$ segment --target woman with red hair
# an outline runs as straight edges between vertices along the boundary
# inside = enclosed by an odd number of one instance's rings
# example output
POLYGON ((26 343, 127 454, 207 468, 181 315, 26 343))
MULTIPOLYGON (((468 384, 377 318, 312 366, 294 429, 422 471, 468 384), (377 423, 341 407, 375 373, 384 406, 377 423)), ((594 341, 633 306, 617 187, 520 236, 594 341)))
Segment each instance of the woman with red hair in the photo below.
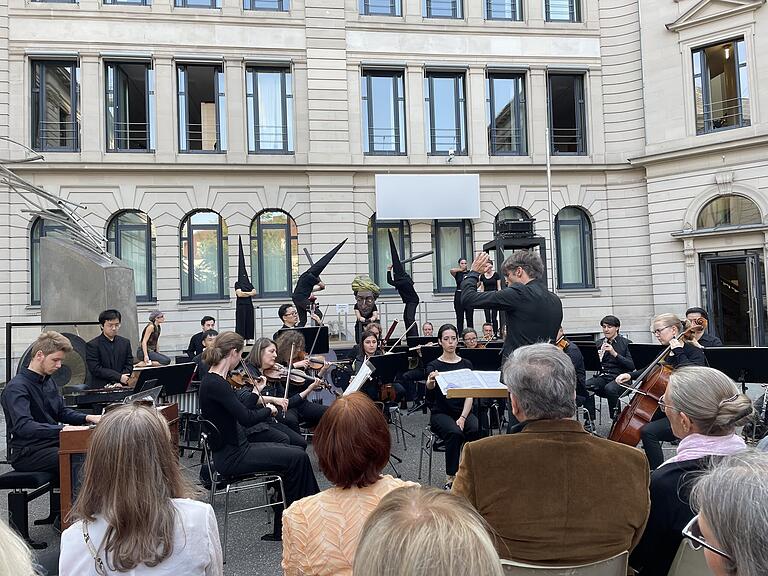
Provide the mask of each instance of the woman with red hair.
POLYGON ((283 514, 283 554, 282 567, 286 576, 301 575, 351 575, 355 552, 363 525, 380 500, 392 490, 405 486, 418 486, 381 473, 389 461, 391 445, 388 425, 380 409, 364 393, 356 392, 338 399, 330 407, 315 429, 313 443, 321 471, 334 484, 332 488, 294 502, 283 514))

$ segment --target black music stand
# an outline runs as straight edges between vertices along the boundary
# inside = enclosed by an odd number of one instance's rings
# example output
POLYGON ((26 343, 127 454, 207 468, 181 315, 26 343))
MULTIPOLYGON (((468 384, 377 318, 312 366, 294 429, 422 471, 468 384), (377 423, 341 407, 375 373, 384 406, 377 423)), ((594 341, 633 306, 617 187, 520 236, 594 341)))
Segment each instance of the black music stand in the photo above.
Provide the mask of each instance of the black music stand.
MULTIPOLYGON (((427 363, 428 364, 442 355, 443 351, 441 346, 432 346, 430 347, 424 347, 420 348, 423 363, 426 368, 427 363)), ((461 355, 461 351, 457 349, 457 354, 461 355)))
POLYGON ((181 394, 186 392, 192 380, 196 367, 194 362, 155 367, 138 368, 139 374, 137 382, 132 392, 134 394, 147 390, 150 381, 157 381, 151 387, 158 386, 162 386, 165 395, 172 395, 181 394))
POLYGON ((570 345, 575 345, 581 353, 584 360, 585 370, 598 373, 602 370, 601 362, 599 356, 597 347, 595 343, 574 342, 570 340, 570 345))
POLYGON ((483 371, 499 371, 501 368, 502 358, 497 349, 484 349, 478 348, 474 349, 464 348, 457 352, 461 357, 471 362, 474 370, 483 371))
POLYGON ((398 374, 408 370, 408 356, 407 352, 398 352, 400 353, 385 354, 369 358, 369 361, 375 369, 374 373, 382 383, 386 383, 393 382, 398 374))
POLYGON ((629 343, 629 350, 633 360, 636 369, 641 370, 652 364, 665 348, 665 346, 659 344, 629 343))
POLYGON ((745 393, 747 389, 746 382, 761 384, 768 384, 768 371, 766 367, 768 363, 768 348, 762 347, 714 347, 705 349, 705 355, 710 366, 719 370, 741 384, 742 389, 745 393))
POLYGON ((306 326, 299 328, 283 328, 278 331, 276 336, 286 330, 293 330, 300 331, 304 337, 305 343, 305 351, 309 353, 314 341, 315 344, 311 354, 323 354, 328 353, 330 349, 329 340, 329 331, 328 326, 311 327, 306 326), (315 343, 316 336, 317 338, 315 343))
POLYGON ((407 337, 407 343, 409 347, 411 347, 428 344, 435 342, 438 342, 438 338, 435 336, 415 336, 411 337, 407 337))

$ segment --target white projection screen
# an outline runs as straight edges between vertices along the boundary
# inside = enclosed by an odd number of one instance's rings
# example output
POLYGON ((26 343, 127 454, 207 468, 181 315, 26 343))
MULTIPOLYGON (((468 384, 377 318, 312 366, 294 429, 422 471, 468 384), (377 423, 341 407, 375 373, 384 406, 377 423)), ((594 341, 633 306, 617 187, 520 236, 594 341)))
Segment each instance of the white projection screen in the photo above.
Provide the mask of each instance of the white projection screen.
POLYGON ((375 177, 376 200, 376 220, 472 219, 480 218, 479 174, 438 174, 434 175, 388 174, 380 174, 375 177))

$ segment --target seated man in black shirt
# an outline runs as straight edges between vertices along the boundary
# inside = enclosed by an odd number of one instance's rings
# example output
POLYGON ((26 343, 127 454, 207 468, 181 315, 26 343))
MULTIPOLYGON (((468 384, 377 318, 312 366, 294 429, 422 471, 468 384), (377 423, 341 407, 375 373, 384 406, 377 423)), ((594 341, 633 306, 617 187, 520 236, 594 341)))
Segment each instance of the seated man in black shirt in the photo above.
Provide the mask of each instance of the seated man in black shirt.
MULTIPOLYGON (((619 334, 620 321, 616 316, 606 315, 600 323, 604 337, 596 342, 601 364, 601 371, 593 377, 586 381, 586 389, 594 391, 595 395, 607 398, 611 417, 618 415, 619 397, 626 391, 614 381, 617 375, 626 372, 631 372, 635 367, 629 349, 629 340, 619 334)), ((590 419, 595 420, 595 408, 594 397, 589 397, 584 404, 590 414, 590 419)))
MULTIPOLYGON (((210 367, 206 364, 202 358, 204 354, 201 352, 191 359, 197 366, 194 380, 199 381, 208 373, 210 367)), ((210 347, 218 334, 217 330, 210 329, 203 333, 204 337, 202 341, 203 349, 210 347)))
POLYGON ((73 349, 69 339, 54 331, 48 331, 41 334, 31 348, 29 368, 21 367, 13 378, 7 384, 0 398, 5 415, 8 444, 8 459, 15 470, 26 472, 50 472, 54 477, 54 481, 58 486, 59 466, 59 433, 64 428, 63 424, 80 425, 99 422, 100 416, 84 414, 66 407, 56 385, 50 377, 61 367, 65 354, 73 349))
POLYGON ((99 316, 99 321, 103 333, 86 344, 86 364, 91 375, 94 386, 100 388, 113 383, 126 385, 133 370, 133 359, 130 340, 118 335, 121 322, 121 315, 119 311, 114 309, 109 309, 102 312, 99 316))
POLYGON ((202 330, 191 337, 188 347, 185 351, 191 360, 202 353, 204 348, 203 341, 206 336, 206 332, 210 330, 214 330, 216 320, 211 316, 206 315, 201 320, 201 324, 202 330))

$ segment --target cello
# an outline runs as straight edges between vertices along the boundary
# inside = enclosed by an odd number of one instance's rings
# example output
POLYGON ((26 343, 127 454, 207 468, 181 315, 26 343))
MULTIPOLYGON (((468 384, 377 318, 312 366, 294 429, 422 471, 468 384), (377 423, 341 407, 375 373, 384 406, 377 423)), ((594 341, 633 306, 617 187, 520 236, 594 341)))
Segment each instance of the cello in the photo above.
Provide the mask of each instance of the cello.
MULTIPOLYGON (((642 427, 651 422, 658 408, 659 399, 664 395, 672 372, 672 367, 662 362, 672 350, 669 344, 662 352, 638 377, 639 385, 625 387, 635 392, 634 396, 626 407, 622 411, 611 429, 608 439, 613 441, 632 446, 636 446, 640 443, 642 427)), ((676 339, 692 339, 692 332, 706 329, 707 321, 703 318, 696 318, 691 323, 676 339)))

